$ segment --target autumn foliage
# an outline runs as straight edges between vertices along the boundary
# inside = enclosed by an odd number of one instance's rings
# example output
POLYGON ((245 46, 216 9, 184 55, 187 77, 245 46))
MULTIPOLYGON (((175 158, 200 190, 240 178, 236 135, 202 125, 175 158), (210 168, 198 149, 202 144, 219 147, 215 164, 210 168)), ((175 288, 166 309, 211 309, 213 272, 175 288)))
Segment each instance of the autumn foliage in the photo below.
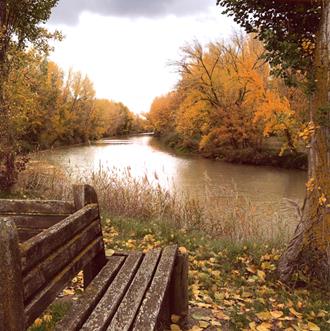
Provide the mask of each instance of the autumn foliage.
POLYGON ((228 156, 228 152, 232 150, 246 152, 253 155, 264 148, 265 138, 275 136, 279 137, 287 151, 296 152, 299 132, 303 122, 303 114, 307 109, 307 101, 302 92, 297 89, 286 87, 281 79, 273 77, 270 72, 269 64, 262 59, 264 51, 262 44, 252 37, 246 37, 242 35, 237 35, 229 42, 214 42, 204 46, 196 41, 182 48, 182 58, 173 64, 179 72, 181 77, 176 89, 168 94, 155 99, 150 112, 150 120, 157 134, 175 136, 177 145, 183 148, 195 149, 207 156, 218 157, 228 156))

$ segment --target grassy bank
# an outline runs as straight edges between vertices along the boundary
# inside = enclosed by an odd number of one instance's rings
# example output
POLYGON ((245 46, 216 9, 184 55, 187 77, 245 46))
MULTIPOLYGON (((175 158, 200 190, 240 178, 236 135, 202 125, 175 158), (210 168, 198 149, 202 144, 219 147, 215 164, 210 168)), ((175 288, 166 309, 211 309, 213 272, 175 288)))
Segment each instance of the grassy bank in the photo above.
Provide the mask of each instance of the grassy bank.
POLYGON ((240 149, 236 149, 232 146, 221 146, 209 148, 205 148, 204 150, 199 150, 198 144, 199 140, 182 141, 177 134, 166 134, 168 135, 158 137, 159 143, 174 150, 178 153, 200 155, 206 158, 222 160, 227 162, 241 164, 246 164, 260 166, 271 166, 289 169, 295 169, 306 170, 308 161, 307 158, 307 154, 301 145, 297 152, 286 151, 280 156, 279 154, 285 141, 275 137, 265 138, 262 147, 258 149, 250 148, 240 149))
MULTIPOLYGON (((135 179, 127 168, 125 171, 101 169, 97 172, 86 174, 81 178, 62 173, 57 168, 30 168, 21 177, 16 189, 17 193, 37 197, 57 199, 62 198, 67 199, 71 198, 71 182, 82 182, 92 184, 97 191, 103 217, 103 229, 108 255, 115 250, 146 250, 172 243, 187 248, 190 258, 189 284, 190 300, 190 312, 187 328, 194 331, 209 330, 297 330, 327 330, 330 326, 330 290, 297 273, 293 287, 288 287, 278 281, 276 271, 278 260, 286 243, 291 236, 297 221, 294 210, 278 202, 260 205, 239 194, 232 188, 222 188, 219 200, 213 198, 205 189, 205 195, 198 200, 174 191, 168 191, 160 186, 157 177, 135 179)), ((50 310, 33 326, 32 331, 51 330, 56 321, 64 314, 65 308, 61 303, 50 310)), ((180 322, 174 316, 172 330, 178 330, 180 322)), ((75 293, 76 285, 67 291, 70 295, 75 293)))

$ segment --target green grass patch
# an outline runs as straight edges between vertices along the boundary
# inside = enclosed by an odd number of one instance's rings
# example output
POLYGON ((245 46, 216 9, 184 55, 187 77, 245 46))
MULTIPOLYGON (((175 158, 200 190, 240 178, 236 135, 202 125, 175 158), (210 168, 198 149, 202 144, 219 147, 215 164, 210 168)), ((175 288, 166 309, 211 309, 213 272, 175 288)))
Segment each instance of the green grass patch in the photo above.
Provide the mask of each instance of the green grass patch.
POLYGON ((27 330, 30 331, 46 331, 53 330, 57 322, 58 322, 67 314, 70 309, 71 305, 69 302, 59 302, 51 305, 43 315, 35 321, 33 325, 27 330))

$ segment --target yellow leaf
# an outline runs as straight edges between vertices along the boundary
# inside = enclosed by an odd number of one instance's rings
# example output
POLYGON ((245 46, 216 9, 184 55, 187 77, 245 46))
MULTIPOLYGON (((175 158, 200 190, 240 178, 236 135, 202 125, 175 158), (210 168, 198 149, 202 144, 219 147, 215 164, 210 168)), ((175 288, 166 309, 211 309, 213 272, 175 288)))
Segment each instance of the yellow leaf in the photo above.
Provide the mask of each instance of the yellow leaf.
POLYGON ((217 311, 213 313, 216 318, 222 320, 230 320, 230 317, 222 312, 223 311, 217 311))
POLYGON ((180 253, 186 255, 184 254, 188 254, 188 252, 186 248, 182 246, 183 247, 179 247, 179 251, 180 253))
POLYGON ((180 320, 181 316, 173 314, 172 313, 171 318, 172 323, 177 324, 180 320))
POLYGON ((215 320, 211 320, 210 323, 212 326, 221 326, 221 323, 215 320))
POLYGON ((262 281, 265 281, 266 275, 266 273, 264 271, 260 270, 258 270, 257 273, 258 278, 262 281))
POLYGON ((272 329, 272 324, 263 322, 262 324, 256 327, 257 331, 268 331, 272 329))
POLYGON ((326 316, 328 312, 324 310, 322 310, 318 312, 317 317, 321 317, 321 318, 326 316))
POLYGON ((170 325, 170 330, 173 331, 182 331, 182 330, 179 325, 173 324, 170 325))
POLYGON ((207 328, 209 325, 209 323, 205 321, 199 321, 199 326, 203 329, 207 328))
POLYGON ((46 314, 43 316, 43 320, 48 323, 52 321, 52 315, 48 314, 46 314))
POLYGON ((252 266, 249 266, 245 269, 251 273, 255 274, 257 270, 256 267, 251 265, 252 266))
POLYGON ((243 292, 241 296, 243 297, 241 298, 249 298, 253 297, 253 294, 249 292, 243 292))
POLYGON ((302 317, 302 314, 298 312, 292 307, 290 309, 289 307, 289 312, 290 310, 291 314, 295 316, 299 319, 303 318, 302 317))
POLYGON ((116 252, 112 249, 108 249, 104 252, 107 254, 105 255, 110 257, 111 256, 116 252))
POLYGON ((194 326, 190 329, 187 331, 202 331, 203 329, 196 325, 194 326))
POLYGON ((308 322, 308 330, 313 331, 320 331, 320 328, 315 324, 311 322, 308 322))
POLYGON ((283 316, 283 312, 281 311, 274 311, 270 312, 270 313, 273 318, 277 319, 283 316))
POLYGON ((75 294, 74 290, 70 289, 65 289, 64 291, 63 289, 63 293, 65 296, 74 295, 75 294))
POLYGON ((263 312, 257 313, 256 315, 258 318, 259 319, 262 321, 266 321, 271 319, 272 317, 271 313, 267 311, 265 311, 263 312))
POLYGON ((36 327, 40 327, 41 326, 43 322, 42 319, 38 318, 34 321, 34 326, 36 327))
POLYGON ((256 330, 256 323, 254 322, 250 322, 249 325, 250 329, 252 330, 256 330))
POLYGON ((264 270, 275 270, 276 268, 274 264, 270 264, 272 263, 265 261, 267 262, 263 262, 261 265, 261 268, 264 270))

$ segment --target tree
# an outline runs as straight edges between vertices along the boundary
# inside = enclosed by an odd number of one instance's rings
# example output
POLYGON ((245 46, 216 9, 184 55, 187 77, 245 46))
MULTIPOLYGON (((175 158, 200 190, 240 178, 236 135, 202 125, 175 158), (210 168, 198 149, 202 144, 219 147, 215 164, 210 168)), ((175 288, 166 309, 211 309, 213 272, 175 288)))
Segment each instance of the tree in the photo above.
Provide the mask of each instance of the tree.
POLYGON ((299 84, 297 77, 303 76, 305 80, 304 85, 311 102, 309 114, 309 122, 302 135, 308 143, 309 153, 309 161, 307 191, 300 222, 290 243, 281 258, 279 265, 280 278, 284 281, 288 281, 296 270, 308 271, 312 275, 326 282, 330 281, 330 133, 330 32, 328 28, 330 24, 330 2, 323 0, 274 0, 270 1, 258 0, 218 0, 217 3, 225 7, 225 13, 233 16, 235 21, 245 28, 247 32, 254 32, 265 45, 266 50, 265 57, 273 67, 273 73, 284 77, 288 84, 299 84))
POLYGON ((155 98, 152 103, 150 110, 149 117, 150 122, 152 125, 157 135, 162 135, 170 133, 175 130, 175 115, 178 108, 179 102, 179 98, 178 93, 174 92, 170 92, 165 95, 160 96, 155 98))
POLYGON ((16 55, 27 48, 28 46, 33 45, 41 52, 48 52, 49 48, 48 39, 61 36, 58 32, 51 34, 41 25, 47 21, 51 13, 51 9, 57 4, 58 0, 35 0, 31 1, 21 0, 0 0, 0 134, 1 138, 0 145, 0 186, 5 187, 10 187, 15 181, 17 173, 16 168, 15 157, 18 151, 15 145, 14 137, 8 128, 9 120, 11 115, 5 93, 5 86, 8 82, 8 78, 12 69, 16 64, 16 55))
POLYGON ((177 115, 177 132, 187 141, 192 137, 200 141, 199 148, 207 156, 216 156, 230 149, 241 150, 253 150, 260 149, 262 140, 262 128, 255 125, 254 120, 259 104, 264 103, 270 86, 269 65, 259 58, 264 51, 261 43, 251 37, 249 38, 242 34, 236 34, 229 43, 217 42, 202 46, 197 40, 192 44, 182 48, 183 55, 180 61, 175 63, 181 75, 181 79, 179 83, 179 89, 184 98, 177 115))

